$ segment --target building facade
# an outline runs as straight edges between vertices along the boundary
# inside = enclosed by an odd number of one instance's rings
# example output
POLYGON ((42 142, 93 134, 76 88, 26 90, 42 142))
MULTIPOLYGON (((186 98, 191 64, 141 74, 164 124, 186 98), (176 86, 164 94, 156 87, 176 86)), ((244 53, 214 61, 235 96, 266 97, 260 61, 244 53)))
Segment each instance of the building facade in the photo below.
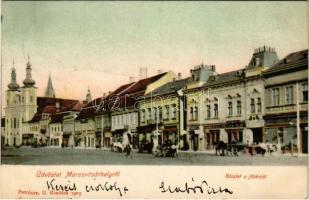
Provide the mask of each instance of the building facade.
POLYGON ((262 77, 262 72, 278 61, 278 57, 274 49, 269 47, 263 47, 255 50, 249 63, 246 67, 242 69, 221 74, 209 75, 207 81, 202 84, 196 84, 188 87, 186 91, 187 95, 187 105, 188 135, 190 145, 190 149, 196 150, 213 149, 218 142, 222 141, 226 143, 237 142, 245 144, 257 144, 263 142, 264 132, 264 81, 262 77))
POLYGON ((23 87, 20 87, 16 79, 16 74, 15 67, 13 61, 13 66, 11 74, 11 81, 8 86, 8 90, 6 92, 6 107, 4 108, 6 120, 5 125, 5 144, 12 146, 17 146, 22 145, 23 123, 29 120, 33 117, 36 112, 37 106, 36 97, 37 99, 37 89, 35 86, 35 82, 32 78, 31 70, 32 71, 30 62, 28 60, 26 67, 26 77, 23 82, 23 87))
POLYGON ((134 148, 137 148, 140 142, 138 127, 139 117, 139 111, 138 102, 145 98, 145 95, 149 94, 152 91, 168 82, 172 81, 175 76, 174 72, 165 72, 148 78, 142 79, 134 83, 126 89, 121 92, 117 95, 115 97, 113 105, 111 108, 111 127, 112 135, 116 140, 121 141, 117 138, 122 138, 124 133, 128 133, 131 138, 129 139, 132 144, 134 148))
POLYGON ((180 148, 185 149, 185 127, 184 112, 185 108, 183 90, 186 86, 189 80, 188 78, 184 79, 180 79, 178 76, 178 80, 173 80, 154 90, 149 94, 144 97, 146 98, 139 102, 139 125, 138 129, 140 142, 148 143, 152 143, 154 136, 157 141, 159 145, 170 142, 171 143, 180 145, 180 148))
POLYGON ((265 81, 265 118, 266 140, 271 143, 278 144, 280 149, 284 152, 297 152, 298 148, 300 153, 308 153, 308 50, 302 50, 304 51, 295 52, 288 55, 263 73, 265 81))

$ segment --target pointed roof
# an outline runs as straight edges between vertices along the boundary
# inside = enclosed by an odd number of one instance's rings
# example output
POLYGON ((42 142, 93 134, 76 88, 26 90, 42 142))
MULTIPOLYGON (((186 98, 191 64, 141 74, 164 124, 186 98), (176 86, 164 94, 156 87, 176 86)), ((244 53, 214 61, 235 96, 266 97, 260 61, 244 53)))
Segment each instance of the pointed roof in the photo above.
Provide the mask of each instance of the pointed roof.
POLYGON ((85 103, 88 103, 92 101, 92 97, 89 87, 88 88, 85 101, 87 102, 85 103))
POLYGON ((50 73, 49 76, 48 83, 45 93, 45 97, 55 97, 55 93, 52 82, 50 73))

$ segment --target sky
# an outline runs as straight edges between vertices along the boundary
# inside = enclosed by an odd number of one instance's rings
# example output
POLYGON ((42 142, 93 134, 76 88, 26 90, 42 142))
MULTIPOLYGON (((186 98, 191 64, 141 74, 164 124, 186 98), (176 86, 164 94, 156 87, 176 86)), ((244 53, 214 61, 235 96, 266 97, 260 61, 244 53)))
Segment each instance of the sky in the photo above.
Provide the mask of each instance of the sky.
POLYGON ((3 1, 2 6, 3 21, 2 28, 2 99, 4 101, 4 94, 10 79, 10 72, 14 58, 18 84, 22 85, 25 75, 25 70, 28 54, 33 68, 32 75, 38 89, 38 96, 43 96, 46 88, 49 74, 51 75, 57 97, 65 98, 84 99, 89 86, 93 97, 97 97, 128 82, 130 75, 138 79, 140 67, 148 67, 148 76, 157 74, 159 70, 167 71, 172 70, 176 73, 181 72, 184 77, 189 76, 190 69, 201 63, 216 65, 217 72, 221 73, 242 68, 248 64, 255 48, 265 45, 276 48, 279 58, 283 57, 292 52, 308 48, 307 2, 213 2, 111 2, 55 1, 49 2, 3 1))

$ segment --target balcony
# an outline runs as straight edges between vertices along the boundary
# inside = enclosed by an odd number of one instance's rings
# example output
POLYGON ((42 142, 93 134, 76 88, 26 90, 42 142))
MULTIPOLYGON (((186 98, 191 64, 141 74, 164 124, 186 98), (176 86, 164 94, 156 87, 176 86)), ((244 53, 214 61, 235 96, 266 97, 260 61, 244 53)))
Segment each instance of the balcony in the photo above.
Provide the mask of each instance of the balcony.
POLYGON ((297 111, 296 110, 296 104, 289 104, 287 105, 282 105, 274 106, 270 106, 266 107, 266 112, 269 113, 285 112, 297 111))

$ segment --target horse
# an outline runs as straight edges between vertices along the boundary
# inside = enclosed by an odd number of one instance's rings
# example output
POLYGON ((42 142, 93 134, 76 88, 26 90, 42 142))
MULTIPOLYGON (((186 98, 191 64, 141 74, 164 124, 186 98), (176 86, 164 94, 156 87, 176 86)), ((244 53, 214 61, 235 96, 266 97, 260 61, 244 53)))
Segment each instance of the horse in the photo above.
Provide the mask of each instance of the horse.
POLYGON ((219 141, 216 145, 215 147, 216 153, 217 156, 219 152, 219 155, 224 156, 225 156, 225 151, 227 150, 228 144, 222 141, 219 141), (221 150, 221 154, 220 152, 221 150))

